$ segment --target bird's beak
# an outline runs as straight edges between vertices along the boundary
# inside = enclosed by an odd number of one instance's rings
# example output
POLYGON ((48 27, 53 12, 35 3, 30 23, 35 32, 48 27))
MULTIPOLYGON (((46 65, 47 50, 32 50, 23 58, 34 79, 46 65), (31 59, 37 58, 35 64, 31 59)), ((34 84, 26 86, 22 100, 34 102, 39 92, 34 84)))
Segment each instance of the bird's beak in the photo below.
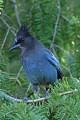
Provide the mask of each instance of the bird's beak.
POLYGON ((15 49, 20 47, 22 45, 18 44, 14 44, 14 45, 10 47, 9 51, 11 51, 15 49))

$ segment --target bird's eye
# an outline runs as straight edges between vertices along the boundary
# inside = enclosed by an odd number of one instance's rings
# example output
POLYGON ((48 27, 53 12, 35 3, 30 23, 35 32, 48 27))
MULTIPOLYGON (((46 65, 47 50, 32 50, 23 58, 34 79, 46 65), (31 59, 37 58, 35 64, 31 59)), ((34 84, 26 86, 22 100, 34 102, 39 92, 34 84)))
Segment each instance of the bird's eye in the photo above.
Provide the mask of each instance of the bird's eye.
POLYGON ((24 42, 24 39, 21 39, 21 42, 24 42))

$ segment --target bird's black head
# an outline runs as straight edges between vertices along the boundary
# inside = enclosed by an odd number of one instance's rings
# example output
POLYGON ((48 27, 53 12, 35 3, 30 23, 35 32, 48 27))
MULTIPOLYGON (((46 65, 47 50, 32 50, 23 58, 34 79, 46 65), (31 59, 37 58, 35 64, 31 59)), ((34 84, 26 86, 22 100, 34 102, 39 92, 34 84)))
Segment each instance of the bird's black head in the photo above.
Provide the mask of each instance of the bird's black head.
MULTIPOLYGON (((14 45, 9 49, 10 51, 16 48, 23 47, 24 47, 27 41, 26 42, 26 38, 30 36, 30 34, 27 27, 25 25, 21 25, 21 26, 18 32, 17 33, 17 34, 14 40, 14 45)), ((30 40, 29 39, 29 41, 30 41, 30 40)))

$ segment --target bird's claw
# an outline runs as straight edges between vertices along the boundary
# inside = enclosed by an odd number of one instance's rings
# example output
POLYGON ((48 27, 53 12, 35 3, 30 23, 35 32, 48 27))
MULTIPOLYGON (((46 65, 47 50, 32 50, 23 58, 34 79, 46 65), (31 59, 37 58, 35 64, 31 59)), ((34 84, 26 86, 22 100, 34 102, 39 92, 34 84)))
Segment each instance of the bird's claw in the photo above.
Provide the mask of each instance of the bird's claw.
POLYGON ((24 97, 23 100, 23 102, 27 102, 28 101, 28 97, 24 97))
POLYGON ((44 97, 47 97, 48 95, 48 91, 46 91, 46 94, 45 92, 44 97))

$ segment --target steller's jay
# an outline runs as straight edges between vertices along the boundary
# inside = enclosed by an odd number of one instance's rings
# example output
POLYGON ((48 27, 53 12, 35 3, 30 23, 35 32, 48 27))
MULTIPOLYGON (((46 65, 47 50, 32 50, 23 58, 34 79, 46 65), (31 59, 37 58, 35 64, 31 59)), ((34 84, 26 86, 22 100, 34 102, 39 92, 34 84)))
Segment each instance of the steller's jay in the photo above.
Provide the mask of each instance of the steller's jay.
POLYGON ((62 78, 63 77, 63 73, 61 69, 60 65, 58 61, 54 55, 39 41, 34 37, 30 35, 30 34, 27 28, 23 25, 22 25, 19 30, 15 38, 15 42, 14 44, 10 49, 10 51, 16 48, 20 48, 21 50, 21 59, 24 71, 25 71, 26 76, 31 84, 32 84, 33 88, 33 92, 38 90, 37 86, 44 85, 46 89, 46 91, 47 91, 49 84, 54 85, 54 84, 57 80, 62 78))

